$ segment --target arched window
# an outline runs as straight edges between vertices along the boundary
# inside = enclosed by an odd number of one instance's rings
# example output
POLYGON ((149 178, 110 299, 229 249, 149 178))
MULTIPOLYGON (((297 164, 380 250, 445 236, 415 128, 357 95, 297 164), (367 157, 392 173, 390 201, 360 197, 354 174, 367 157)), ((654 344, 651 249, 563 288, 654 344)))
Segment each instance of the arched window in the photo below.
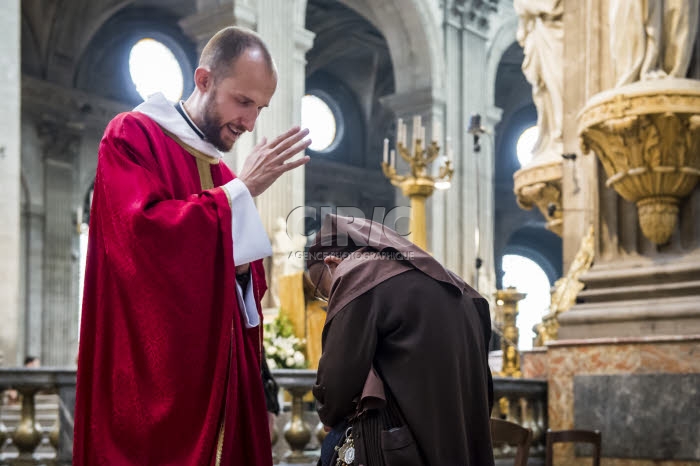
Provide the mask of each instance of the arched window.
POLYGON ((131 78, 140 96, 145 100, 154 93, 161 92, 169 100, 173 102, 179 101, 182 97, 184 82, 182 68, 173 51, 161 42, 151 38, 143 38, 134 44, 129 54, 129 70, 131 78))
POLYGON ((503 281, 503 287, 516 287, 518 291, 527 294, 526 298, 519 302, 518 309, 517 325, 519 330, 519 339, 518 346, 520 350, 532 348, 532 340, 534 336, 533 326, 541 321, 543 316, 548 312, 551 300, 550 291, 550 283, 545 272, 538 264, 523 256, 510 254, 503 256, 502 267, 504 272, 503 281))
POLYGON ((309 137, 313 140, 309 148, 312 151, 321 153, 328 150, 334 143, 337 138, 338 123, 336 119, 336 114, 330 106, 334 104, 328 97, 317 94, 307 94, 302 99, 301 109, 302 113, 301 120, 302 126, 308 128, 310 131, 309 137))
POLYGON ((516 152, 517 158, 520 163, 521 167, 526 165, 531 161, 533 154, 533 148, 539 137, 539 130, 537 126, 530 126, 523 131, 518 138, 516 145, 516 152))

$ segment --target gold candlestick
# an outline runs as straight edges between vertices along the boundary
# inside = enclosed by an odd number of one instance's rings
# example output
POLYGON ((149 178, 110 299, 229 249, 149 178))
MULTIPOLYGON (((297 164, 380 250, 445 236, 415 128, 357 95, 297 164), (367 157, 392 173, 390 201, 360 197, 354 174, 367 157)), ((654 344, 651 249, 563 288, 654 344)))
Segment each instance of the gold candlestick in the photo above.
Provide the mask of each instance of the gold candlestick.
MULTIPOLYGON (((453 174, 452 162, 447 156, 440 168, 437 176, 428 175, 428 167, 439 156, 440 148, 435 139, 427 148, 423 148, 423 137, 414 138, 413 151, 409 151, 403 140, 405 136, 405 128, 399 119, 399 125, 396 149, 400 156, 409 164, 410 174, 406 175, 399 175, 396 169, 393 150, 391 159, 387 160, 387 145, 385 141, 384 161, 382 163, 383 172, 393 185, 399 187, 404 195, 410 198, 411 204, 410 229, 410 240, 419 247, 427 249, 426 221, 425 208, 426 199, 432 194, 435 188, 442 189, 448 189, 453 174)), ((417 126, 414 120, 414 133, 424 136, 424 128, 417 126)))

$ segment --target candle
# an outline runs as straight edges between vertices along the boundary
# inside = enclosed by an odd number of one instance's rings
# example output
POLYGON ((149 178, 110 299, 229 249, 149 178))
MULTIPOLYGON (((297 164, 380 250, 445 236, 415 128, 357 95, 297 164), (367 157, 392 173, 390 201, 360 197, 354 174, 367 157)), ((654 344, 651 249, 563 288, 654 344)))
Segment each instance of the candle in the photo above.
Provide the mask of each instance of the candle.
POLYGON ((433 124, 432 140, 438 144, 440 143, 441 139, 441 126, 440 121, 439 121, 435 118, 434 117, 433 124))
POLYGON ((388 138, 384 138, 383 145, 383 162, 386 163, 388 162, 388 146, 389 142, 388 138))
POLYGON ((403 119, 399 118, 397 124, 397 144, 401 144, 405 145, 405 126, 403 123, 403 119))
POLYGON ((420 138, 420 132, 421 118, 419 114, 413 117, 412 139, 412 143, 411 152, 413 155, 416 151, 416 140, 420 138))
POLYGON ((390 152, 390 165, 393 167, 395 167, 395 155, 396 153, 394 149, 393 148, 390 152))

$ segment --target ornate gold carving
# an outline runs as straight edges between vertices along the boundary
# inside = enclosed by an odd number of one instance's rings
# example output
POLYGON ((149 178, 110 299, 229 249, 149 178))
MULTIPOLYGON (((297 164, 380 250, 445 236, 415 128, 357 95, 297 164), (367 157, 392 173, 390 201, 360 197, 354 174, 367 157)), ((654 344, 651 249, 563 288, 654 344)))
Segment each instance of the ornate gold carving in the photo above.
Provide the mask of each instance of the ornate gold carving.
POLYGON ((653 83, 637 83, 602 93, 592 98, 579 116, 579 130, 581 146, 585 154, 593 150, 599 158, 608 177, 605 185, 613 188, 626 200, 637 204, 640 226, 644 235, 656 244, 663 244, 668 241, 676 226, 679 201, 693 191, 700 175, 700 84, 692 80, 676 79, 664 79, 653 83))
POLYGON ((542 323, 535 325, 536 338, 533 346, 543 346, 546 342, 557 339, 558 329, 558 315, 571 309, 575 304, 577 295, 585 286, 579 279, 591 267, 595 254, 595 240, 594 229, 591 225, 586 235, 582 240, 580 247, 566 275, 555 282, 551 297, 550 312, 543 317, 542 323))
POLYGON ((562 219, 561 195, 562 163, 557 160, 526 167, 517 171, 513 176, 514 180, 514 190, 519 206, 524 209, 529 210, 537 206, 547 221, 546 227, 561 237, 563 228, 562 219))
POLYGON ((514 287, 496 291, 496 301, 498 306, 496 310, 497 316, 497 324, 502 329, 501 340, 501 346, 503 357, 502 364, 502 368, 498 375, 506 377, 522 377, 520 365, 520 357, 517 347, 519 337, 519 333, 516 323, 518 311, 517 305, 519 301, 525 298, 527 294, 519 293, 514 287))

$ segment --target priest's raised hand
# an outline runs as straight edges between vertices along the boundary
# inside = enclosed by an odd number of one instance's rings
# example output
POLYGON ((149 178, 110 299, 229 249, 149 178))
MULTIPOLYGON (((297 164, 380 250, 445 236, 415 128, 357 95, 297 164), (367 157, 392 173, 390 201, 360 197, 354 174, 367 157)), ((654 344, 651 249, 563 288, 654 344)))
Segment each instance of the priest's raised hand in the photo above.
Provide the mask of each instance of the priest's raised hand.
POLYGON ((264 138, 255 146, 252 153, 248 156, 238 177, 246 186, 253 197, 258 196, 268 188, 284 173, 305 164, 310 160, 309 155, 291 161, 295 155, 309 147, 312 141, 303 138, 309 134, 309 130, 294 126, 286 132, 269 142, 264 138))

